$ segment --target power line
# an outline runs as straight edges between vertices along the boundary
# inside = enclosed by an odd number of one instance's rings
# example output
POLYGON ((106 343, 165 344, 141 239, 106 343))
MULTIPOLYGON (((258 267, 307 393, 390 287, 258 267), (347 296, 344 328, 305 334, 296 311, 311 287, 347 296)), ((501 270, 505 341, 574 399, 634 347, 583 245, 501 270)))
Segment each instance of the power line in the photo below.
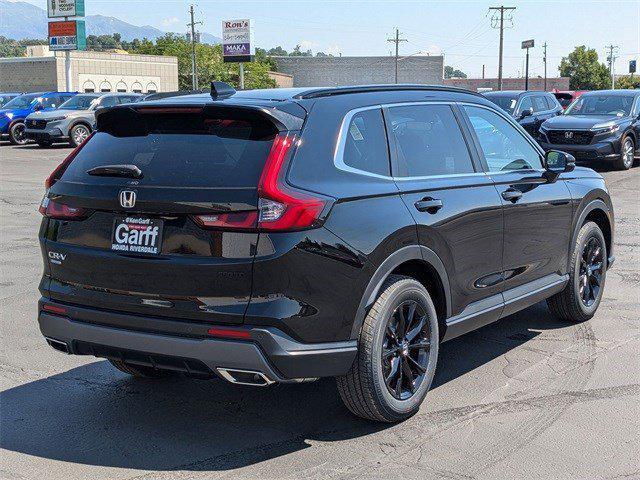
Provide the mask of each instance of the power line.
MULTIPOLYGON (((489 10, 492 11, 500 11, 499 26, 500 33, 499 48, 499 56, 498 79, 498 90, 502 90, 503 59, 504 28, 505 12, 513 11, 517 7, 509 7, 502 6, 498 7, 490 7, 489 10)), ((512 17, 511 15, 507 20, 513 24, 512 17)), ((495 28, 494 24, 494 20, 492 17, 492 27, 495 28)))
POLYGON ((398 69, 399 49, 399 42, 408 42, 408 40, 400 38, 400 33, 398 28, 396 28, 395 33, 395 38, 391 38, 386 40, 389 42, 395 43, 395 84, 398 84, 398 69))

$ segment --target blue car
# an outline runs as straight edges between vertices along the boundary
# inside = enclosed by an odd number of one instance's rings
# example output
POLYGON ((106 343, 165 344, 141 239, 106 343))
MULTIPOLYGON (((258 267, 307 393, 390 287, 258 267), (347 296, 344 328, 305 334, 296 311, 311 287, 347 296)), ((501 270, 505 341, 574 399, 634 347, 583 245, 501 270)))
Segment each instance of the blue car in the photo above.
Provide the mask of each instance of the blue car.
POLYGON ((16 97, 20 95, 22 95, 22 93, 16 92, 0 92, 0 108, 3 108, 5 104, 12 100, 16 97))
POLYGON ((77 94, 70 92, 38 92, 20 95, 7 102, 0 110, 0 138, 8 136, 11 143, 15 145, 24 145, 28 140, 24 134, 25 128, 24 120, 30 114, 37 111, 56 109, 67 100, 77 94))

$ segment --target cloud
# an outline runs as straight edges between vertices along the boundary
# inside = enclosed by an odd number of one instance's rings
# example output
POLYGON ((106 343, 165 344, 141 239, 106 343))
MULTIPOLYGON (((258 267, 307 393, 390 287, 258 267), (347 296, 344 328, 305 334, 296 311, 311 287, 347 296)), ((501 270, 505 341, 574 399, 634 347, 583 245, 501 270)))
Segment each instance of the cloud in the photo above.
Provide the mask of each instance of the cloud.
POLYGON ((161 22, 164 27, 169 27, 179 22, 179 20, 177 17, 173 16, 173 17, 166 18, 161 21, 163 22, 161 22))
POLYGON ((338 56, 342 53, 342 49, 340 45, 336 44, 329 44, 325 51, 325 53, 336 56, 338 56))
POLYGON ((303 40, 299 42, 302 51, 304 51, 311 50, 315 52, 319 46, 318 42, 314 42, 309 40, 303 40))

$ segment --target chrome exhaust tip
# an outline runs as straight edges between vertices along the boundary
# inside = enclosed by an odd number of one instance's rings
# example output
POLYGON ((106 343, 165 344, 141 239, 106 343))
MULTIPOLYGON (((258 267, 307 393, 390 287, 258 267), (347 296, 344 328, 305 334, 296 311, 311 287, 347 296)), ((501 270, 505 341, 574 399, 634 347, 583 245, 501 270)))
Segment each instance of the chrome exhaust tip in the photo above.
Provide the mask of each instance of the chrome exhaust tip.
POLYGON ((259 386, 263 387, 275 383, 273 380, 269 379, 266 375, 261 372, 227 368, 219 367, 216 369, 223 378, 231 383, 240 385, 259 386))
POLYGON ((48 337, 44 337, 49 345, 56 350, 64 353, 69 354, 71 353, 70 349, 67 343, 48 337))

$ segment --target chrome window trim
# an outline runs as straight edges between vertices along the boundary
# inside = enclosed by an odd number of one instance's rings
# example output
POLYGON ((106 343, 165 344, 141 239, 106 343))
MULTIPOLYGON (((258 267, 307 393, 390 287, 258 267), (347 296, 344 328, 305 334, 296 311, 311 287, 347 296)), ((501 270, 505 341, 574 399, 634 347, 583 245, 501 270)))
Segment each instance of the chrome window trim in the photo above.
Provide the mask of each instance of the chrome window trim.
MULTIPOLYGON (((355 168, 345 164, 344 159, 344 151, 346 143, 346 133, 353 117, 360 112, 371 110, 396 107, 422 105, 445 105, 452 106, 460 103, 453 101, 435 101, 400 102, 385 104, 379 104, 356 108, 347 112, 342 120, 334 153, 334 166, 340 170, 347 172, 380 179, 384 180, 401 182, 404 181, 414 181, 434 179, 453 178, 481 176, 489 176, 489 172, 479 172, 455 174, 434 175, 422 176, 400 177, 381 175, 355 168)), ((476 105, 471 102, 470 105, 476 105)))

